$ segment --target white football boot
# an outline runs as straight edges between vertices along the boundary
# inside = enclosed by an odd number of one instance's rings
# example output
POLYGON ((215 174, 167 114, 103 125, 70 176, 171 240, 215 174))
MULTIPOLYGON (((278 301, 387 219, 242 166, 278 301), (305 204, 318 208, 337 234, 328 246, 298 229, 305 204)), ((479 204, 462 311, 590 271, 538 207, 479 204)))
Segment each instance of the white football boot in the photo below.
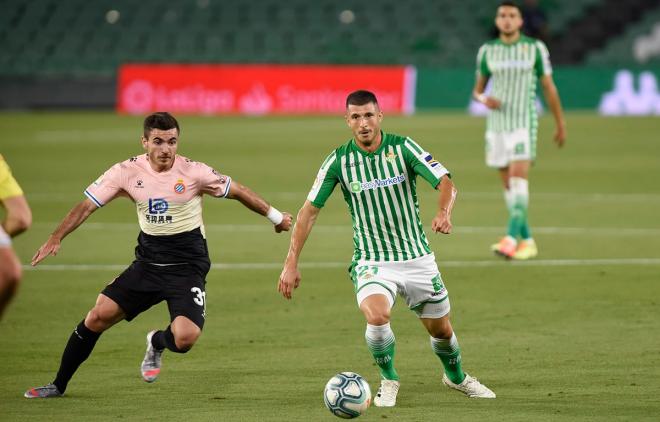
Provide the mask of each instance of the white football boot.
POLYGON ((465 394, 471 398, 496 398, 496 394, 487 387, 479 382, 477 379, 467 374, 464 380, 459 384, 454 384, 444 373, 442 382, 450 388, 457 390, 465 394))
POLYGON ((156 380, 161 370, 161 361, 163 350, 158 350, 153 347, 151 340, 156 331, 154 330, 148 333, 146 337, 147 348, 141 367, 141 372, 143 380, 150 383, 156 380))
POLYGON ((373 400, 374 405, 378 407, 394 407, 396 403, 396 399, 398 391, 399 391, 400 383, 399 381, 391 380, 387 380, 383 379, 376 395, 373 400))

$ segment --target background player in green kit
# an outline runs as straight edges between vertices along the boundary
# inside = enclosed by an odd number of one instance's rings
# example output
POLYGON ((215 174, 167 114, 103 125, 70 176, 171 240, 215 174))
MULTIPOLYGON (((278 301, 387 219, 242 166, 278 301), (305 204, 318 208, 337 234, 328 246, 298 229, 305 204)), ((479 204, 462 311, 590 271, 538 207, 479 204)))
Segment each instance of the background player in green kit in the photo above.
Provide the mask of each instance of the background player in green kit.
POLYGON ((306 201, 298 215, 287 256, 277 289, 289 300, 301 277, 298 268, 299 256, 320 211, 338 183, 352 216, 354 252, 351 273, 359 306, 367 321, 366 338, 367 345, 380 369, 382 380, 373 404, 380 407, 394 407, 399 387, 399 377, 394 367, 395 339, 390 323, 390 312, 398 292, 403 297, 430 334, 431 347, 444 366, 443 383, 472 397, 495 398, 495 393, 462 371, 460 349, 449 319, 450 306, 448 296, 420 220, 415 180, 420 176, 440 192, 438 212, 432 221, 432 231, 448 234, 452 228, 450 219, 456 191, 446 168, 410 138, 385 133, 379 128, 383 117, 374 94, 367 91, 355 91, 346 100, 346 121, 353 134, 354 138, 333 151, 324 161, 306 201))
POLYGON ((496 244, 492 245, 492 251, 508 259, 527 259, 535 257, 538 252, 529 228, 527 214, 529 199, 528 176, 531 163, 535 160, 538 119, 535 102, 537 81, 541 82, 545 97, 555 119, 556 129, 554 140, 560 148, 564 144, 566 136, 564 120, 559 96, 553 80, 548 50, 541 41, 521 35, 520 29, 523 23, 520 10, 513 2, 502 2, 498 8, 495 23, 499 31, 499 37, 484 44, 479 50, 477 57, 477 74, 473 97, 491 109, 487 120, 486 141, 486 162, 488 166, 498 169, 505 188, 505 199, 509 213, 507 235, 496 244), (484 91, 489 78, 493 88, 487 97, 484 91))

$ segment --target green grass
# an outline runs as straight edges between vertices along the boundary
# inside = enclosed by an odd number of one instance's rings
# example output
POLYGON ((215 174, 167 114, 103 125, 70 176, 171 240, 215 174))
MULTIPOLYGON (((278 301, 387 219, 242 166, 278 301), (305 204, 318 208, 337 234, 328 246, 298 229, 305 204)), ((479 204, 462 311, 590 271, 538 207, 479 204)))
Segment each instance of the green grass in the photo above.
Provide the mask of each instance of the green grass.
MULTIPOLYGON (((589 114, 568 115, 569 141, 562 151, 551 144, 552 120, 542 120, 538 161, 531 175, 531 223, 542 255, 530 265, 505 264, 489 254, 487 246, 503 233, 506 215, 496 175, 483 164, 482 120, 456 115, 425 114, 408 118, 386 117, 384 129, 414 137, 452 171, 460 194, 454 213, 455 233, 449 236, 432 235, 431 241, 451 297, 454 325, 463 350, 464 367, 499 394, 495 401, 470 400, 440 385, 441 364, 431 351, 422 325, 400 304, 395 307, 392 324, 397 337, 397 366, 403 386, 395 409, 371 408, 361 420, 619 420, 656 420, 660 410, 660 190, 660 119, 602 119, 589 114)), ((163 303, 129 323, 121 323, 103 335, 90 359, 79 369, 63 399, 30 402, 22 397, 23 390, 52 380, 68 335, 119 269, 62 269, 59 265, 129 264, 138 230, 133 204, 119 199, 93 215, 87 223, 65 240, 61 253, 25 275, 21 289, 0 326, 0 420, 150 420, 299 421, 335 420, 322 405, 323 384, 337 371, 352 370, 366 377, 375 391, 379 376, 363 341, 364 324, 344 268, 351 255, 350 220, 338 191, 321 214, 303 254, 302 263, 327 263, 319 268, 303 268, 303 282, 290 303, 278 296, 275 285, 288 244, 288 235, 275 235, 266 220, 231 201, 205 200, 205 220, 213 263, 266 263, 263 269, 215 269, 208 276, 208 317, 203 337, 188 355, 165 354, 162 376, 150 386, 138 376, 147 330, 167 325, 168 313, 163 303)), ((111 164, 139 153, 140 118, 101 113, 0 114, 0 148, 27 194, 35 215, 32 229, 15 240, 15 248, 25 263, 81 195, 83 189, 111 164)), ((181 155, 204 161, 256 190, 280 209, 295 212, 302 203, 324 156, 350 136, 341 118, 223 118, 182 117, 181 155)), ((430 224, 437 196, 426 184, 419 183, 423 220, 430 224)))

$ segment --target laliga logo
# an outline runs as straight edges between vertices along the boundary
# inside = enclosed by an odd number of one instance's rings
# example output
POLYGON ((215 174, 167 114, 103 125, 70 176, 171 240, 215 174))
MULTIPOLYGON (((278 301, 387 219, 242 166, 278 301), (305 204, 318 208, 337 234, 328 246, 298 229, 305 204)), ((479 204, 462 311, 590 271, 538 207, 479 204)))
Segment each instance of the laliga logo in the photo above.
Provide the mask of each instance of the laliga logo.
POLYGON ((658 93, 657 82, 655 75, 648 71, 643 72, 638 76, 639 88, 636 92, 634 85, 634 76, 632 72, 627 70, 620 70, 615 76, 613 90, 604 94, 599 105, 599 112, 604 115, 660 115, 660 94, 658 93))
POLYGON ((273 107, 273 100, 262 84, 255 84, 248 93, 247 93, 239 99, 239 107, 241 112, 251 115, 261 115, 269 113, 273 107))
POLYGON ((122 97, 126 110, 130 113, 138 114, 145 113, 153 109, 153 104, 155 96, 155 92, 154 88, 150 82, 146 80, 135 80, 128 85, 124 90, 122 97))
POLYGON ((169 207, 168 202, 164 199, 160 198, 152 199, 150 197, 148 205, 149 210, 149 214, 162 214, 166 213, 169 207))

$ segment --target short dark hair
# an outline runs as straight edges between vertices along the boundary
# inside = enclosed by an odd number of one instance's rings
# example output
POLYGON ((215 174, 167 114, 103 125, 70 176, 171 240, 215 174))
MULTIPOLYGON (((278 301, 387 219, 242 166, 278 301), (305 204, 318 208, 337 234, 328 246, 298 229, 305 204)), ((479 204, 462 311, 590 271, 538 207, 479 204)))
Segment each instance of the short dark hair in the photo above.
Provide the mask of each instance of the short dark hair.
POLYGON ((501 7, 513 7, 517 8, 522 14, 522 12, 521 8, 516 2, 508 0, 510 1, 504 0, 506 1, 501 1, 498 6, 498 10, 500 6, 501 7))
POLYGON ((372 92, 364 90, 358 90, 349 94, 346 100, 346 109, 350 105, 364 105, 369 103, 373 103, 378 106, 378 102, 376 96, 372 92))
POLYGON ((156 112, 151 114, 145 118, 143 126, 144 136, 145 138, 149 138, 150 132, 154 129, 167 130, 175 128, 177 129, 177 133, 180 133, 179 125, 176 119, 172 115, 167 112, 156 112))

